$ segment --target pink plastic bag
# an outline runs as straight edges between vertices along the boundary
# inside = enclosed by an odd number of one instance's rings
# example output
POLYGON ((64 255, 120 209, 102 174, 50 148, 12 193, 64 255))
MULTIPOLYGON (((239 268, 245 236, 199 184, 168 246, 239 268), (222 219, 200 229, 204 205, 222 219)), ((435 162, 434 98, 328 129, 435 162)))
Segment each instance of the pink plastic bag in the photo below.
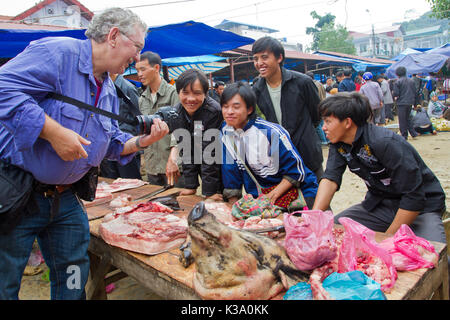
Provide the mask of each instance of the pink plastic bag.
POLYGON ((302 211, 302 223, 290 214, 284 214, 284 224, 286 235, 284 245, 287 252, 291 260, 299 270, 311 270, 321 265, 326 262, 334 259, 337 254, 337 247, 334 240, 333 231, 333 213, 330 211, 323 212, 314 210, 315 211, 302 211))
POLYGON ((425 239, 415 235, 408 225, 404 224, 397 230, 394 236, 386 239, 381 242, 380 245, 391 254, 393 262, 397 270, 408 270, 406 271, 415 270, 421 268, 432 268, 437 264, 439 257, 435 250, 434 246, 425 239))
POLYGON ((341 273, 357 270, 361 271, 381 285, 381 289, 385 292, 390 292, 394 285, 397 278, 397 272, 390 255, 386 250, 379 246, 375 239, 375 232, 355 221, 349 218, 342 217, 338 220, 345 227, 345 233, 340 252, 338 264, 338 272, 341 273))

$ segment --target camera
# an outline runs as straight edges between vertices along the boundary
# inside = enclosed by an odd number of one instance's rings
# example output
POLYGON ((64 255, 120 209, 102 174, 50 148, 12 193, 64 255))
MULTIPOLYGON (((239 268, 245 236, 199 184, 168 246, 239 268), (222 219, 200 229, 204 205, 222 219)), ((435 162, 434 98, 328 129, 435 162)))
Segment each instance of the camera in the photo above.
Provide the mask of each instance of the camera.
POLYGON ((139 135, 147 135, 151 133, 151 127, 155 118, 158 118, 167 123, 169 129, 169 133, 171 133, 175 130, 183 127, 183 121, 180 115, 176 110, 176 109, 170 106, 160 107, 156 113, 152 115, 140 115, 136 117, 137 126, 138 126, 139 135))

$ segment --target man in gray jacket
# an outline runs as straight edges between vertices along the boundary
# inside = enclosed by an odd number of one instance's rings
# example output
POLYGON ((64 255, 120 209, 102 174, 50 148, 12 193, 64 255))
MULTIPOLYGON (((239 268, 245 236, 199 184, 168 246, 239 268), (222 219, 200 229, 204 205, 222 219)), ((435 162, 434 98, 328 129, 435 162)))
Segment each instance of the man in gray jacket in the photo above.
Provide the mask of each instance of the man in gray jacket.
MULTIPOLYGON (((161 77, 160 73, 162 66, 162 62, 160 56, 156 53, 149 51, 141 53, 140 61, 135 64, 139 79, 146 88, 139 99, 139 108, 143 115, 153 115, 160 107, 169 106, 173 106, 179 102, 179 99, 175 87, 170 85, 161 77)), ((158 185, 166 185, 169 181, 171 185, 173 183, 166 178, 176 175, 179 176, 179 169, 175 160, 169 159, 171 147, 175 146, 171 144, 171 136, 167 135, 161 140, 144 150, 145 168, 149 184, 158 185)), ((178 179, 180 188, 181 181, 178 179)))
MULTIPOLYGON (((115 74, 110 74, 110 77, 114 82, 117 91, 121 90, 121 93, 118 92, 119 100, 120 104, 119 111, 120 116, 129 120, 134 120, 135 117, 141 114, 138 107, 138 103, 139 95, 136 87, 121 75, 115 74), (128 98, 128 102, 121 96, 124 95, 128 98)), ((142 179, 140 171, 141 157, 141 152, 137 152, 134 158, 126 165, 122 165, 116 161, 105 159, 101 162, 100 169, 100 176, 113 179, 119 178, 142 179)), ((123 132, 127 132, 136 136, 139 134, 136 127, 124 122, 119 122, 119 127, 123 132)))
POLYGON ((388 83, 385 78, 381 75, 377 75, 376 78, 377 82, 380 84, 381 90, 383 94, 383 98, 384 108, 383 107, 384 114, 382 114, 382 118, 384 119, 388 119, 392 121, 394 120, 393 111, 392 113, 393 100, 390 88, 388 83))
POLYGON ((398 116, 399 122, 399 128, 402 136, 407 140, 409 132, 414 139, 419 134, 414 130, 410 116, 412 106, 416 104, 417 98, 415 86, 414 81, 406 77, 407 71, 405 67, 398 67, 395 72, 399 78, 394 85, 393 96, 397 103, 398 116))

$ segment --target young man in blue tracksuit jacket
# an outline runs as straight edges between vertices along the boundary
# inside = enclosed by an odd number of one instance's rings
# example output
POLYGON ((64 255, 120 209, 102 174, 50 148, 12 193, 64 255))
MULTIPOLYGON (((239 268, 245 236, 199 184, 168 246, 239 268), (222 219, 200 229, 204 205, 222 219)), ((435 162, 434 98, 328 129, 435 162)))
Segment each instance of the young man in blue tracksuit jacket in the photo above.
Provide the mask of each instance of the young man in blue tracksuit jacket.
POLYGON ((223 195, 232 202, 238 200, 242 195, 242 185, 246 192, 252 194, 254 198, 258 197, 257 187, 244 165, 251 171, 261 188, 276 187, 268 194, 273 203, 293 187, 300 188, 308 206, 312 207, 318 187, 316 175, 304 165, 303 161, 285 129, 279 125, 254 117, 256 98, 250 86, 244 83, 236 83, 226 87, 221 100, 222 112, 225 122, 221 128, 223 148, 222 176, 224 189, 223 195), (245 165, 241 162, 245 160, 245 165))

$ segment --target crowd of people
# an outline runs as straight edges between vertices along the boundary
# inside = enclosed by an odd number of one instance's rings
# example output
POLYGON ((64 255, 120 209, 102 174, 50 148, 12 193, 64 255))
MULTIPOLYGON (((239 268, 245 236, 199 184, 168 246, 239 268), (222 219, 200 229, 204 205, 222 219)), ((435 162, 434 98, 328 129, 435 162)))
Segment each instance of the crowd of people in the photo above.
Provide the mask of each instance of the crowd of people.
MULTIPOLYGON (((353 81, 349 70, 337 73, 338 84, 329 77, 325 86, 313 80, 313 76, 284 68, 285 51, 281 43, 272 37, 259 38, 252 46, 253 64, 259 75, 251 84, 240 82, 228 84, 217 82, 212 90, 204 73, 194 68, 182 73, 173 86, 161 77, 161 58, 156 52, 143 52, 147 27, 136 14, 127 9, 113 8, 95 16, 86 32, 87 40, 54 37, 34 41, 19 55, 0 68, 0 155, 3 171, 11 167, 31 173, 35 180, 29 196, 37 205, 20 217, 10 229, 0 235, 0 280, 0 299, 17 299, 22 275, 36 238, 50 271, 51 299, 83 299, 89 270, 88 248, 89 228, 86 212, 80 200, 86 198, 74 185, 81 181, 83 189, 95 188, 95 169, 99 166, 100 176, 142 178, 156 185, 175 185, 182 188, 181 195, 194 195, 201 184, 201 194, 212 201, 225 201, 232 205, 246 192, 254 197, 267 196, 274 205, 286 208, 299 198, 304 198, 309 209, 327 210, 335 192, 339 190, 344 172, 347 167, 366 182, 368 189, 365 201, 339 214, 350 217, 374 230, 391 235, 403 224, 409 224, 416 234, 430 240, 446 242, 444 227, 440 218, 445 210, 445 194, 437 178, 406 139, 408 129, 413 138, 417 133, 408 118, 413 104, 411 91, 415 83, 406 77, 406 70, 397 69, 399 78, 391 89, 386 79, 365 72, 353 81), (48 95, 52 91, 131 119, 139 115, 151 116, 162 107, 171 106, 178 116, 181 131, 171 129, 165 121, 155 117, 149 134, 139 132, 132 126, 55 99, 48 95), (129 64, 134 62, 144 89, 141 93, 121 76, 129 64), (393 119, 392 106, 396 101, 402 137, 376 124, 384 124, 384 118, 393 119), (70 266, 78 266, 79 286, 67 286, 70 266), (331 149, 324 169, 320 134, 331 149), (141 158, 143 152, 145 176, 141 176, 141 158)), ((435 103, 428 111, 434 114, 445 112, 435 103)))
MULTIPOLYGON (((437 82, 434 73, 430 73, 430 76, 422 77, 414 73, 411 78, 407 77, 407 70, 403 67, 399 67, 396 71, 397 78, 393 79, 388 79, 383 72, 375 75, 371 72, 357 72, 352 81, 352 72, 348 69, 342 71, 338 71, 334 77, 330 76, 326 78, 326 82, 322 85, 326 92, 326 98, 339 92, 359 92, 369 98, 373 114, 372 122, 378 125, 384 125, 394 121, 394 115, 398 115, 399 129, 403 137, 407 139, 409 134, 413 139, 421 134, 428 133, 436 134, 436 129, 435 124, 431 122, 431 118, 445 118, 444 114, 448 107, 438 100, 439 95, 445 91, 445 88, 437 86, 437 82), (416 130, 414 129, 420 127, 424 128, 424 122, 427 122, 426 130, 416 130), (433 126, 428 130, 428 121, 433 126)), ((327 144, 328 140, 319 133, 323 144, 327 144)), ((450 114, 447 114, 447 120, 450 120, 450 114)))

